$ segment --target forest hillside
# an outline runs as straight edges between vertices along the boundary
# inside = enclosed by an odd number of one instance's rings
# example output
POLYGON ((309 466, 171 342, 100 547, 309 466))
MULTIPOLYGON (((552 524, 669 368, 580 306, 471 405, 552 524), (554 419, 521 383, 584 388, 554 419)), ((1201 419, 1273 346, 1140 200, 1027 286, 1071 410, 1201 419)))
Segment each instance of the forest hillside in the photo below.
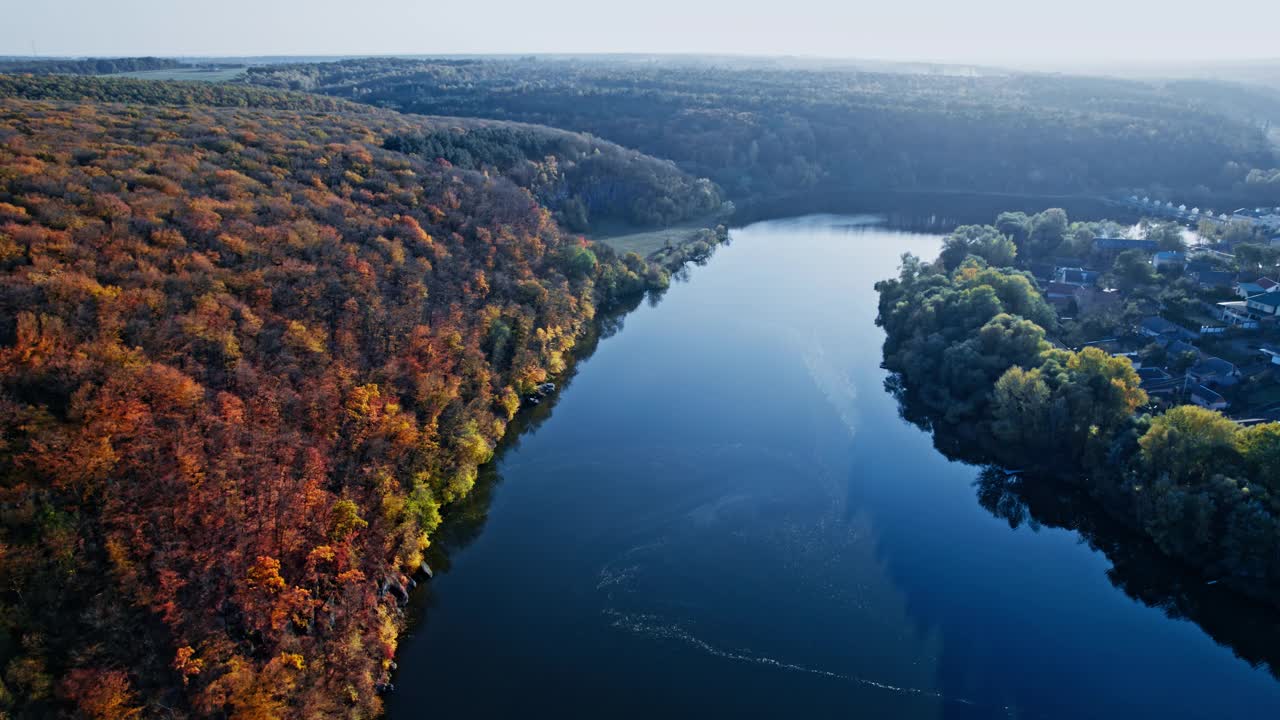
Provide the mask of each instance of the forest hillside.
POLYGON ((5 79, 0 108, 0 664, 0 714, 44 718, 75 711, 86 717, 371 717, 378 713, 402 622, 399 606, 444 507, 466 494, 527 392, 565 368, 575 344, 601 309, 667 282, 664 271, 566 233, 529 191, 506 178, 387 148, 389 138, 435 133, 429 122, 310 96, 240 89, 246 107, 231 107, 225 90, 159 83, 5 79), (97 100, 123 89, 123 104, 14 96, 62 97, 53 86, 85 88, 97 100))

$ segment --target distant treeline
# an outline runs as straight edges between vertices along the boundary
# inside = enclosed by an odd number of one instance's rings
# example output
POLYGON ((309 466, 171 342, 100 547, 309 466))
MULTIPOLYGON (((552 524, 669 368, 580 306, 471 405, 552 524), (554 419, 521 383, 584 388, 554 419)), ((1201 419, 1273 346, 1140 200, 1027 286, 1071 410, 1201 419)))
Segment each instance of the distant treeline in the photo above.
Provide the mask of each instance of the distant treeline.
POLYGON ((417 113, 519 120, 591 133, 659 157, 672 159, 691 174, 712 178, 735 201, 801 195, 830 188, 1005 192, 1032 194, 1110 194, 1136 191, 1174 193, 1188 202, 1202 198, 1246 202, 1269 191, 1251 171, 1279 166, 1265 130, 1277 117, 1278 97, 1269 90, 1209 82, 1156 84, 1109 79, 1038 75, 960 77, 943 75, 721 68, 710 65, 569 60, 517 60, 435 61, 380 58, 320 64, 251 67, 244 81, 271 87, 317 92, 417 113))
POLYGON ((131 72, 172 69, 190 66, 177 60, 167 58, 147 57, 128 58, 42 59, 0 61, 0 73, 31 74, 104 75, 131 72))
POLYGON ((369 114, 377 112, 368 106, 313 94, 220 83, 198 82, 175 82, 126 78, 109 78, 63 75, 49 75, 37 76, 0 74, 0 99, 51 100, 79 102, 118 103, 157 105, 229 107, 369 114))
POLYGON ((593 221, 605 220, 639 226, 669 225, 718 211, 722 207, 718 190, 710 180, 692 178, 674 164, 586 136, 542 127, 446 120, 435 131, 388 137, 384 145, 387 149, 439 160, 464 169, 487 170, 500 174, 531 191, 540 203, 553 210, 564 227, 581 233, 590 229, 593 221))
POLYGON ((1280 422, 1242 427, 1218 413, 1195 406, 1178 406, 1159 416, 1144 412, 1148 399, 1129 360, 1089 346, 1078 352, 1052 348, 1045 333, 1058 321, 1027 274, 1001 266, 1012 264, 1016 251, 1013 241, 991 227, 966 229, 967 237, 949 243, 942 259, 931 264, 906 255, 899 277, 876 284, 880 295, 878 323, 885 327, 884 365, 895 374, 890 384, 902 399, 904 417, 932 431, 943 452, 973 462, 998 465, 1077 484, 1112 514, 1150 539, 1165 554, 1256 599, 1276 605, 1280 595, 1280 422))

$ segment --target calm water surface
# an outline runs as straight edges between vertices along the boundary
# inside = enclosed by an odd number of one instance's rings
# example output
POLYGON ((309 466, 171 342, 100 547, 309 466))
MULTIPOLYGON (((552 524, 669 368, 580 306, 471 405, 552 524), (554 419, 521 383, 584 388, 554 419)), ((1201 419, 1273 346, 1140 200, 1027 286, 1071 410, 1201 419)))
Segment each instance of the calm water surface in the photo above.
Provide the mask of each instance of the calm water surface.
POLYGON ((732 232, 732 242, 655 304, 640 307, 582 363, 547 419, 501 456, 491 494, 483 492, 455 533, 448 564, 418 599, 425 607, 423 622, 403 644, 396 692, 388 699, 392 717, 524 717, 1193 718, 1280 718, 1280 685, 1265 666, 1255 669, 1212 640, 1199 626, 1130 599, 1107 578, 1112 563, 1069 530, 1011 526, 982 507, 975 497, 976 468, 950 462, 933 449, 929 435, 899 419, 896 402, 885 390, 873 282, 895 272, 901 252, 935 256, 940 238, 873 227, 860 218, 819 216, 757 224, 732 232))

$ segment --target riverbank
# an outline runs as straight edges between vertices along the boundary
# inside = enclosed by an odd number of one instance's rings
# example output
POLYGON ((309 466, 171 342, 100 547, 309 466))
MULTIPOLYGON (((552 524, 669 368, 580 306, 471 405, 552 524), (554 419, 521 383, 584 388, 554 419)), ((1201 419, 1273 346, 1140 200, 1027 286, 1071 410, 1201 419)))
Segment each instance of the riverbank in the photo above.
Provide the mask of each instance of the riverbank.
POLYGON ((723 223, 710 227, 702 227, 700 222, 691 224, 638 232, 625 232, 620 235, 609 235, 599 236, 594 240, 622 254, 634 253, 644 258, 646 262, 662 269, 664 273, 672 274, 679 273, 688 263, 703 263, 709 259, 716 246, 728 240, 728 229, 723 223))
POLYGON ((879 282, 879 322, 886 330, 884 366, 897 375, 896 389, 904 404, 904 416, 940 436, 954 435, 948 446, 966 460, 1028 471, 1084 488, 1107 511, 1151 540, 1162 552, 1203 574, 1206 581, 1219 582, 1254 599, 1280 607, 1280 486, 1273 465, 1280 452, 1280 423, 1243 428, 1219 414, 1196 406, 1179 406, 1157 416, 1141 411, 1149 401, 1129 360, 1089 346, 1077 352, 1051 348, 1044 328, 1057 326, 1056 317, 1025 274, 1009 269, 992 269, 972 257, 955 269, 907 257, 898 278, 879 282))

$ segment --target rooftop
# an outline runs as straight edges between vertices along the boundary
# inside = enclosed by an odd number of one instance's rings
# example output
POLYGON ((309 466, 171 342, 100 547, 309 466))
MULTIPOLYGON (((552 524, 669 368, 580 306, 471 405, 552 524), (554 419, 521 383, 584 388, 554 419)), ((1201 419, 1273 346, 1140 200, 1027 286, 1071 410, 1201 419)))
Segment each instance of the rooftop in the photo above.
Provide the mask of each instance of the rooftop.
POLYGON ((1161 368, 1150 367, 1139 368, 1135 371, 1142 381, 1163 380, 1169 379, 1171 376, 1161 368))
POLYGON ((1142 319, 1140 324, 1143 329, 1151 333, 1162 335, 1185 336, 1193 336, 1196 334, 1185 328, 1162 317, 1156 316, 1150 316, 1142 319))
POLYGON ((1191 393, 1193 397, 1198 397, 1207 404, 1211 405, 1218 404, 1226 404, 1225 398, 1215 391, 1202 385, 1197 385, 1192 388, 1191 393))
POLYGON ((1188 371, 1191 374, 1199 376, 1212 375, 1223 376, 1233 374, 1236 370, 1236 366, 1232 363, 1221 358, 1215 357, 1209 357, 1204 359, 1199 363, 1188 371))
POLYGON ((1177 356, 1187 353, 1191 353, 1200 356, 1200 351, 1195 346, 1180 340, 1175 340, 1167 344, 1164 349, 1169 356, 1177 356))
POLYGON ((1200 271, 1195 273, 1196 279, 1203 284, 1211 284, 1223 286, 1229 286, 1234 282, 1235 274, 1228 271, 1208 270, 1206 271, 1200 271))

